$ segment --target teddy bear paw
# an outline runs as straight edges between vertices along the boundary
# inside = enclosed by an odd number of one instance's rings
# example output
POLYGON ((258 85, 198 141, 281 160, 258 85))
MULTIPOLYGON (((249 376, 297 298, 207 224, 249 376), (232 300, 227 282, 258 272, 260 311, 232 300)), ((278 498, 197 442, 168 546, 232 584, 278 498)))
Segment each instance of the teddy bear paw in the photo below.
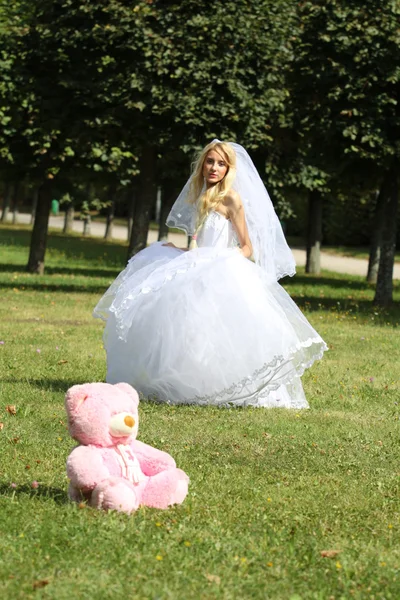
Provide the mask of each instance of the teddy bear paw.
POLYGON ((171 499, 171 504, 181 504, 187 496, 188 491, 189 479, 187 475, 181 470, 177 468, 177 473, 179 478, 177 482, 176 481, 176 486, 171 499))
POLYGON ((137 493, 131 484, 122 478, 111 478, 98 484, 93 490, 90 503, 92 507, 105 510, 116 510, 122 512, 130 513, 136 510, 139 506, 139 501, 137 493))

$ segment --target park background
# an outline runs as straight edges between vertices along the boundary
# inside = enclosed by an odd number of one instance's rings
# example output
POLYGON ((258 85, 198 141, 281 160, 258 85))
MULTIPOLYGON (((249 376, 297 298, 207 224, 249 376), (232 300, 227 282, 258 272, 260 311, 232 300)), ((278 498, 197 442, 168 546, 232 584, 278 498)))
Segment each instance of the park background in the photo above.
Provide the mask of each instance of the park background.
POLYGON ((397 271, 400 96, 400 4, 397 0, 360 2, 243 0, 220 2, 157 0, 127 1, 0 1, 0 294, 0 586, 5 598, 215 598, 399 598, 399 565, 399 288, 397 271), (105 363, 100 324, 91 318, 92 307, 129 258, 146 245, 149 234, 166 239, 165 217, 187 178, 194 152, 215 137, 239 142, 249 150, 265 183, 291 243, 305 250, 305 267, 282 283, 329 345, 329 353, 303 377, 310 411, 225 410, 140 404, 140 439, 170 452, 191 478, 190 494, 184 505, 163 513, 142 509, 132 516, 102 513, 68 503, 65 461, 73 446, 65 425, 63 396, 70 385, 105 379, 105 363), (321 269, 321 247, 333 254, 365 258, 365 272, 358 276, 321 269), (51 209, 63 211, 62 232, 49 227, 51 209), (105 239, 89 235, 103 222, 105 239), (73 231, 73 216, 82 221, 82 234, 73 231), (125 225, 126 240, 115 239, 120 226, 125 225))

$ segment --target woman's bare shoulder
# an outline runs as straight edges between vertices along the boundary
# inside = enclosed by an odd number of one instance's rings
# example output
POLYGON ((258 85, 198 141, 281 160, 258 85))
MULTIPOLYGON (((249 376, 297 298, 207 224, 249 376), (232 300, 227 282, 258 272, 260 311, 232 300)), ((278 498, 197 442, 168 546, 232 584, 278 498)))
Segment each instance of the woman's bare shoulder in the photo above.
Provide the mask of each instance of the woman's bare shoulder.
POLYGON ((240 196, 235 190, 231 189, 230 189, 226 194, 224 198, 224 204, 228 207, 232 207, 237 208, 241 206, 242 202, 240 196))

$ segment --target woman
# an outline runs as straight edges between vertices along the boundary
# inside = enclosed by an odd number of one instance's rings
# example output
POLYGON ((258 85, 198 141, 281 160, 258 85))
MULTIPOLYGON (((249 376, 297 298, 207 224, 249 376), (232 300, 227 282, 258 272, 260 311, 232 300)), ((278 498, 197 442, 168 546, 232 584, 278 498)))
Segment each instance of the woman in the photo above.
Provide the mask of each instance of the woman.
POLYGON ((204 148, 195 164, 193 173, 171 210, 166 224, 185 230, 192 238, 190 251, 170 244, 155 243, 134 256, 97 305, 93 315, 105 319, 104 343, 107 353, 107 381, 113 383, 124 381, 131 384, 146 397, 173 404, 228 405, 299 408, 308 408, 300 380, 301 375, 326 349, 326 345, 276 279, 295 273, 295 263, 266 190, 247 152, 240 145, 216 140, 204 148))

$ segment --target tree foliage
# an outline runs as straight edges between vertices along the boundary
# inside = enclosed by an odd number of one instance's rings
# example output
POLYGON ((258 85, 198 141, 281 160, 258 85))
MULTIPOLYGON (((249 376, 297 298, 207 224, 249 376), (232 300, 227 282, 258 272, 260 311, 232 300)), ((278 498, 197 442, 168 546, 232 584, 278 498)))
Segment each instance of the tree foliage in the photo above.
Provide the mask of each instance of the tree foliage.
MULTIPOLYGON (((355 194, 372 199, 399 156, 400 8, 398 0, 377 4, 375 0, 358 0, 345 4, 337 0, 306 0, 299 2, 280 0, 228 0, 222 3, 205 0, 46 0, 36 3, 20 0, 10 4, 0 1, 0 175, 5 182, 27 178, 38 187, 54 182, 59 189, 71 194, 71 180, 76 188, 90 182, 102 189, 136 186, 136 210, 148 216, 154 185, 140 193, 140 182, 162 183, 172 190, 185 178, 191 152, 216 137, 238 141, 251 150, 261 175, 265 176, 282 215, 292 215, 291 196, 306 198, 314 192, 342 200, 355 194), (145 152, 152 156, 153 172, 138 178, 145 152)), ((131 241, 131 247, 140 248, 145 242, 146 218, 140 228, 141 239, 131 241)))

